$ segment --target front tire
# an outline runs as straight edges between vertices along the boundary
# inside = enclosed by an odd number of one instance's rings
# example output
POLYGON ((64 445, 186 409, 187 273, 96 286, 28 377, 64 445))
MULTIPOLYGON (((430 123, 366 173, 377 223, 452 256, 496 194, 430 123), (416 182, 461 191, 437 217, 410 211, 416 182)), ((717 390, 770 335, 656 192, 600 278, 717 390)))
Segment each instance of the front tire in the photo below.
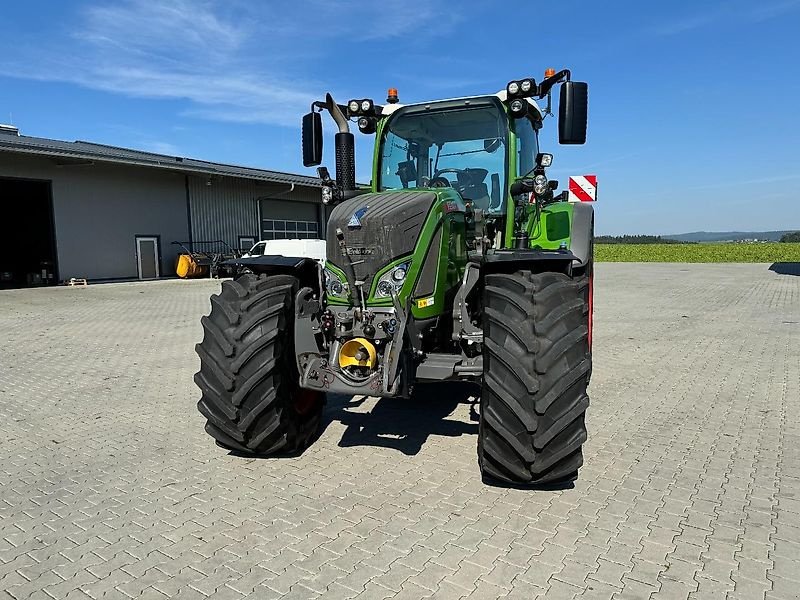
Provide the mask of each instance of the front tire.
POLYGON ((558 485, 574 480, 582 463, 582 444, 587 438, 584 415, 589 403, 586 390, 591 372, 591 355, 588 339, 588 278, 573 279, 563 273, 520 271, 512 274, 486 275, 484 291, 484 372, 480 416, 478 451, 480 468, 485 477, 509 483, 558 485))
POLYGON ((294 353, 294 299, 299 287, 297 278, 286 275, 269 276, 246 274, 233 281, 223 281, 221 293, 211 297, 211 314, 202 318, 204 339, 195 347, 201 361, 200 371, 193 378, 203 394, 197 408, 207 418, 206 430, 222 446, 245 454, 264 455, 301 452, 312 442, 319 428, 325 395, 300 388, 294 353))

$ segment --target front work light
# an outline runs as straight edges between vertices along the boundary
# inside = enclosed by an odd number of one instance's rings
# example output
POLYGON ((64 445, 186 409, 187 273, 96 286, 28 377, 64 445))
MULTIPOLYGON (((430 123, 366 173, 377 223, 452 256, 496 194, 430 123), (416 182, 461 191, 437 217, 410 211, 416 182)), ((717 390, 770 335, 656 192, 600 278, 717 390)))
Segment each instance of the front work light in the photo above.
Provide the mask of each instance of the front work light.
POLYGON ((544 175, 539 174, 534 177, 534 193, 538 196, 545 194, 548 189, 548 181, 544 175))
POLYGON ((521 99, 514 99, 509 103, 509 108, 513 117, 518 118, 524 116, 527 112, 527 107, 528 105, 526 101, 521 99))
POLYGON ((529 97, 535 95, 538 89, 535 80, 529 77, 519 80, 515 80, 508 83, 506 89, 508 98, 519 97, 529 97))
POLYGON ((536 157, 536 162, 539 166, 544 167, 551 167, 553 159, 553 155, 548 153, 538 153, 536 157))
POLYGON ((373 118, 363 116, 358 119, 358 127, 361 133, 368 134, 375 133, 376 129, 376 120, 373 118))
POLYGON ((529 94, 535 87, 535 82, 531 79, 527 78, 520 81, 520 90, 525 94, 529 94))
POLYGON ((352 117, 361 115, 372 116, 375 112, 375 106, 372 99, 353 99, 348 102, 347 106, 348 116, 352 117))

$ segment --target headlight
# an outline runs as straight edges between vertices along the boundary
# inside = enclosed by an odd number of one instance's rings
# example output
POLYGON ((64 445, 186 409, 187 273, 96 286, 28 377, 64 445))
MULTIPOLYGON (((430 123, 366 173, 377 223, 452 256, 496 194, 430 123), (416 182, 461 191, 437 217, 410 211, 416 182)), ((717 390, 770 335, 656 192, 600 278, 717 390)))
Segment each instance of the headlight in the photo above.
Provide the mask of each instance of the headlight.
POLYGON ((348 104, 348 109, 350 113, 354 114, 358 113, 359 109, 359 102, 356 100, 350 100, 348 104))
POLYGON ((513 81, 508 83, 507 88, 507 93, 512 96, 518 94, 520 89, 520 87, 519 82, 515 81, 513 81))
POLYGON ((382 280, 378 282, 377 292, 377 296, 382 297, 387 297, 391 296, 394 289, 393 284, 388 281, 382 280))
POLYGON ((321 189, 321 197, 323 204, 330 204, 333 199, 333 188, 330 186, 323 186, 321 189))
POLYGON ((329 291, 334 295, 339 296, 343 295, 344 287, 342 283, 337 280, 333 280, 329 286, 329 291))
POLYGON ((401 282, 404 281, 407 273, 407 268, 405 264, 399 266, 392 271, 392 279, 397 282, 401 282))
POLYGON ((371 112, 373 105, 372 101, 368 99, 362 100, 361 107, 361 108, 363 112, 367 113, 371 112))
POLYGON ((334 273, 330 270, 326 268, 324 270, 325 284, 326 292, 331 296, 341 298, 346 298, 348 295, 348 286, 334 273))
POLYGON ((382 298, 391 297, 392 293, 398 292, 405 281, 410 264, 410 262, 406 262, 396 266, 381 276, 376 287, 376 297, 382 298))
POLYGON ((533 86, 533 81, 530 79, 525 79, 520 82, 520 88, 522 92, 526 94, 530 92, 533 86))
POLYGON ((547 180, 545 176, 540 174, 534 177, 534 192, 537 196, 542 195, 546 192, 548 188, 548 184, 547 180))

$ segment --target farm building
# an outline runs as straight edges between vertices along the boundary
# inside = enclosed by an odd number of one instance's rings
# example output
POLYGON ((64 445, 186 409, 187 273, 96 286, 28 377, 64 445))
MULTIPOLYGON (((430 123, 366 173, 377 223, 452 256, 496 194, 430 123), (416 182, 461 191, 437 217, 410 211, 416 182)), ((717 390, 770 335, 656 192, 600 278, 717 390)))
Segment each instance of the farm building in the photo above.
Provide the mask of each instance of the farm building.
POLYGON ((0 221, 0 288, 53 284, 73 277, 99 281, 174 276, 179 247, 172 242, 195 243, 220 240, 234 248, 249 248, 257 239, 312 238, 324 236, 325 219, 318 180, 312 177, 208 162, 79 141, 69 142, 20 135, 15 127, 0 126, 0 202, 5 217, 0 221))

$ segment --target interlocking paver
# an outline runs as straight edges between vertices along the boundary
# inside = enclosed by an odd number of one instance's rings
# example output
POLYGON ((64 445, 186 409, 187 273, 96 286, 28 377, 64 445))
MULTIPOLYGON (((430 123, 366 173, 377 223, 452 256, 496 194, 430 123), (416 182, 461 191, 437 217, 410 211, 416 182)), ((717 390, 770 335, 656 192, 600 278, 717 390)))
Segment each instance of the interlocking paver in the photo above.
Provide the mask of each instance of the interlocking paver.
POLYGON ((322 598, 574 598, 794 598, 800 588, 800 425, 800 278, 775 274, 764 265, 599 265, 596 278, 594 366, 584 467, 574 489, 548 492, 488 487, 480 481, 474 459, 477 424, 471 417, 470 392, 447 387, 414 401, 330 397, 321 438, 300 457, 271 460, 241 459, 216 448, 204 432, 192 376, 198 365, 192 346, 202 334, 198 322, 218 281, 170 281, 0 292, 0 506, 0 589, 10 598, 322 598))

